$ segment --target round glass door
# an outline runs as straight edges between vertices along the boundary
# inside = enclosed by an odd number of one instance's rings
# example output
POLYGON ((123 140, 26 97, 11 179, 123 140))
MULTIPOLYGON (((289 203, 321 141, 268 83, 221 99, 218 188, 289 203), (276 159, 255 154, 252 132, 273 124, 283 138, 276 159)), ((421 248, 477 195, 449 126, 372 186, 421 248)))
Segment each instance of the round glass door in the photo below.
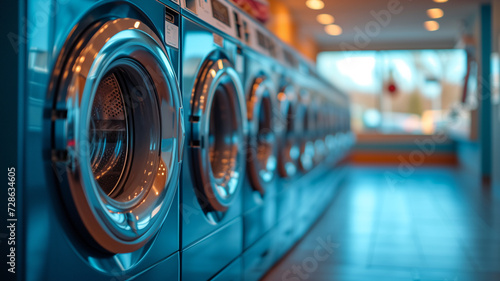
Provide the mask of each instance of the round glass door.
POLYGON ((98 83, 91 109, 89 124, 89 132, 90 164, 96 187, 100 189, 107 198, 108 203, 119 209, 129 208, 136 204, 150 191, 155 180, 165 182, 167 175, 163 173, 155 173, 160 167, 158 155, 161 141, 160 115, 158 108, 154 86, 150 83, 151 78, 142 68, 137 61, 128 59, 118 59, 98 83), (126 106, 125 101, 130 100, 133 91, 141 91, 140 95, 144 97, 138 106, 126 106))
POLYGON ((273 108, 274 103, 272 99, 275 96, 271 93, 273 88, 271 81, 262 75, 255 79, 247 100, 247 114, 249 125, 248 158, 248 169, 249 177, 253 187, 263 196, 266 191, 266 185, 272 181, 277 168, 275 130, 276 132, 273 115, 273 108))
POLYGON ((325 127, 325 131, 326 135, 325 140, 326 146, 330 155, 334 153, 335 153, 335 143, 334 124, 335 122, 333 112, 334 108, 332 104, 328 103, 326 106, 325 111, 325 120, 326 122, 325 127))
POLYGON ((192 132, 191 141, 193 160, 194 176, 202 205, 207 213, 218 212, 222 213, 217 215, 212 214, 208 217, 216 222, 231 205, 240 187, 244 175, 246 151, 245 153, 246 121, 245 102, 241 85, 238 75, 227 58, 222 53, 213 52, 202 66, 193 91, 191 119, 192 132))
POLYGON ((313 168, 314 162, 315 151, 314 140, 315 139, 313 126, 314 122, 314 104, 311 103, 311 97, 308 91, 304 90, 300 90, 300 104, 298 108, 297 116, 299 124, 298 129, 298 133, 300 136, 300 147, 299 168, 303 173, 307 172, 313 168))
POLYGON ((308 104, 300 104, 300 114, 298 115, 300 119, 300 133, 301 137, 300 145, 300 149, 299 166, 302 172, 307 172, 312 169, 314 162, 314 149, 315 151, 314 143, 314 139, 312 135, 311 126, 311 112, 307 105, 308 104))
POLYGON ((323 130, 323 115, 322 108, 321 104, 322 104, 321 100, 317 99, 313 101, 312 111, 313 119, 312 128, 312 132, 314 143, 314 164, 318 164, 322 161, 325 156, 326 150, 324 139, 323 130))
POLYGON ((64 161, 68 171, 68 185, 61 186, 62 192, 68 194, 73 201, 67 203, 72 209, 76 209, 85 229, 98 246, 111 253, 129 253, 138 250, 151 240, 160 228, 169 210, 177 188, 184 135, 180 92, 174 72, 160 39, 143 22, 129 18, 99 22, 84 32, 76 45, 70 48, 62 69, 62 78, 56 92, 55 114, 65 118, 53 118, 54 155, 67 155, 63 158, 54 156, 54 161, 64 161), (57 112, 65 112, 64 116, 57 112))
POLYGON ((280 134, 280 145, 278 151, 278 171, 280 176, 284 178, 289 178, 293 176, 297 173, 298 167, 297 167, 300 154, 300 148, 297 139, 296 129, 297 125, 296 120, 296 105, 295 107, 296 97, 295 90, 292 85, 284 86, 278 95, 278 106, 279 108, 278 112, 279 122, 278 122, 280 134))

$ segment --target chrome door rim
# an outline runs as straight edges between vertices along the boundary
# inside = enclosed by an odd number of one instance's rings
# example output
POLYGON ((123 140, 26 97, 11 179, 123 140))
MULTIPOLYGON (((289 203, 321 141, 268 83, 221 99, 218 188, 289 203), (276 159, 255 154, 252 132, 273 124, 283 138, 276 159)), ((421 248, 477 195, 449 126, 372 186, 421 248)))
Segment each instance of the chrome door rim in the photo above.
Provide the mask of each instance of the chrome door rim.
POLYGON ((280 136, 280 147, 278 150, 278 171, 281 177, 286 178, 292 177, 297 173, 298 167, 298 158, 300 153, 300 149, 297 141, 295 115, 297 98, 294 87, 291 85, 285 85, 278 94, 278 116, 280 121, 278 122, 277 126, 280 136))
POLYGON ((195 174, 196 188, 201 191, 204 198, 197 198, 203 201, 208 201, 207 211, 214 211, 225 212, 230 207, 239 191, 244 176, 245 166, 245 140, 247 133, 245 102, 242 86, 238 74, 229 61, 222 53, 216 51, 208 56, 201 68, 193 88, 192 99, 192 109, 190 118, 191 124, 191 149, 195 174), (230 86, 233 95, 229 96, 234 116, 233 124, 234 134, 231 145, 235 145, 236 153, 231 157, 234 164, 227 177, 222 179, 214 176, 208 148, 210 141, 210 129, 211 111, 217 88, 222 85, 230 86))
POLYGON ((275 140, 275 135, 276 131, 273 111, 275 103, 273 99, 275 95, 273 92, 273 85, 270 79, 263 74, 259 74, 254 80, 251 86, 250 92, 247 99, 247 114, 249 125, 248 158, 248 167, 249 177, 253 188, 259 192, 263 197, 266 192, 266 187, 274 178, 275 172, 277 168, 277 161, 276 156, 277 144, 275 140), (261 110, 265 110, 265 121, 267 128, 263 128, 268 131, 265 137, 260 135, 260 117, 261 110), (263 159, 259 156, 259 150, 261 150, 261 138, 265 138, 263 145, 268 147, 263 159))

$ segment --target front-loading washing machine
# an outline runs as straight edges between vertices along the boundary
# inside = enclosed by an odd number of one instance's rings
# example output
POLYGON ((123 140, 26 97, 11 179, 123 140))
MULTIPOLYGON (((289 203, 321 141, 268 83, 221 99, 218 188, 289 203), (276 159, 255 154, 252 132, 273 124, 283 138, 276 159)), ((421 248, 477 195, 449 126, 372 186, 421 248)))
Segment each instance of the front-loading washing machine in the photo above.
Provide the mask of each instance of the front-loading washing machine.
MULTIPOLYGON (((314 147, 315 151, 313 160, 315 165, 320 165, 325 158, 327 151, 325 142, 324 127, 325 122, 324 107, 323 105, 325 104, 324 100, 316 90, 315 94, 315 98, 313 100, 313 132, 312 132, 314 140, 314 147)), ((320 84, 319 80, 317 84, 320 84)))
POLYGON ((279 73, 279 91, 277 99, 278 108, 277 112, 278 122, 281 131, 278 135, 277 139, 279 144, 278 155, 278 175, 276 183, 277 194, 276 198, 277 204, 277 211, 276 236, 280 238, 274 242, 274 251, 277 257, 282 256, 293 244, 296 231, 295 220, 297 194, 294 187, 296 181, 300 176, 299 162, 300 152, 300 123, 297 117, 299 106, 298 88, 296 83, 295 76, 298 66, 298 61, 296 56, 287 46, 280 42, 277 49, 278 56, 277 73, 279 73))
POLYGON ((332 113, 334 122, 333 124, 333 128, 335 143, 336 148, 337 152, 337 157, 342 157, 343 153, 344 153, 341 134, 341 121, 342 123, 341 116, 341 102, 339 102, 334 104, 334 109, 332 113))
MULTIPOLYGON (((334 111, 334 105, 335 105, 333 100, 328 100, 324 106, 324 116, 325 116, 324 120, 325 122, 324 126, 325 140, 325 144, 327 152, 326 161, 328 163, 332 162, 332 159, 336 157, 337 153, 336 142, 335 137, 334 126, 335 122, 334 111)), ((325 92, 329 93, 326 87, 325 92)))
POLYGON ((259 280, 272 265, 274 261, 273 244, 273 228, 276 223, 277 209, 276 188, 278 148, 277 137, 282 130, 279 125, 278 90, 276 68, 276 45, 275 38, 261 26, 240 13, 239 18, 242 24, 247 26, 250 37, 248 45, 244 50, 245 64, 245 84, 247 111, 247 116, 249 127, 248 145, 247 174, 243 188, 243 252, 243 260, 244 280, 259 280))
POLYGON ((313 108, 311 100, 312 100, 310 90, 302 85, 300 85, 299 96, 299 101, 298 105, 296 118, 298 125, 297 133, 300 137, 300 146, 299 167, 300 171, 304 174, 310 171, 314 166, 314 142, 312 134, 313 122, 313 108))
POLYGON ((28 0, 26 17, 37 25, 28 25, 27 58, 28 66, 25 87, 21 92, 23 104, 20 117, 20 134, 24 142, 21 149, 23 231, 25 253, 21 280, 100 280, 149 279, 153 276, 176 280, 179 274, 179 244, 178 181, 181 167, 184 138, 182 102, 176 74, 178 66, 177 48, 164 44, 165 17, 178 19, 178 12, 156 1, 52 1, 48 10, 46 1, 28 0), (48 21, 35 21, 44 12, 48 21))
POLYGON ((343 156, 346 145, 344 134, 344 115, 343 111, 344 111, 342 103, 337 106, 336 116, 338 121, 337 120, 336 132, 339 149, 343 156))
POLYGON ((242 252, 243 242, 242 199, 241 187, 245 178, 247 153, 246 139, 247 133, 246 100, 241 80, 244 70, 242 50, 240 40, 245 36, 236 22, 232 7, 224 1, 210 0, 182 1, 183 15, 181 23, 182 29, 182 84, 187 141, 183 166, 181 201, 181 279, 186 280, 206 280, 217 277, 222 278, 218 274, 228 274, 232 276, 241 276, 241 269, 239 257, 242 252))
POLYGON ((349 115, 348 106, 344 99, 342 100, 338 110, 338 117, 339 121, 338 128, 338 136, 340 149, 342 153, 342 157, 344 156, 354 141, 352 133, 350 131, 349 115))
POLYGON ((278 80, 280 90, 277 96, 277 108, 276 115, 278 119, 279 133, 277 140, 279 144, 278 155, 278 174, 281 179, 291 180, 299 173, 299 166, 300 148, 297 131, 296 129, 298 125, 296 118, 298 103, 296 88, 288 75, 288 71, 286 71, 284 66, 277 66, 277 71, 281 74, 278 80))
POLYGON ((300 172, 299 178, 294 181, 292 190, 296 195, 294 204, 296 207, 294 210, 293 216, 295 220, 294 238, 300 237, 306 230, 307 215, 309 212, 309 201, 313 187, 310 182, 309 178, 311 178, 311 171, 314 167, 314 141, 312 133, 313 119, 314 115, 313 112, 314 108, 312 104, 312 94, 305 84, 300 84, 299 101, 296 118, 299 125, 297 130, 300 146, 299 166, 300 172))

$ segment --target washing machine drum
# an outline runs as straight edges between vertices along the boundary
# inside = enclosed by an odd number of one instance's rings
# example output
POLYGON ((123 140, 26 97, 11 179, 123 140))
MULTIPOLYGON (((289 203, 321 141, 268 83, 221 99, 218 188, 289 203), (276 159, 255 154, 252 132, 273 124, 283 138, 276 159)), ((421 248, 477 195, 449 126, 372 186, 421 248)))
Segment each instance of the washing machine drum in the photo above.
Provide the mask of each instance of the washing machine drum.
POLYGON ((177 188, 184 135, 182 116, 181 97, 173 69, 159 38, 141 21, 124 18, 98 23, 78 37, 61 68, 53 113, 53 137, 54 143, 53 160, 66 166, 67 184, 63 184, 61 189, 71 200, 66 200, 71 210, 77 210, 79 219, 94 241, 102 248, 113 253, 123 253, 132 252, 144 246, 158 231, 167 215, 177 188))
POLYGON ((239 76, 227 58, 219 52, 214 52, 203 63, 194 86, 191 103, 192 107, 190 116, 191 132, 190 140, 193 172, 198 199, 207 216, 216 223, 231 206, 244 178, 246 149, 245 140, 247 132, 245 104, 244 96, 239 76))

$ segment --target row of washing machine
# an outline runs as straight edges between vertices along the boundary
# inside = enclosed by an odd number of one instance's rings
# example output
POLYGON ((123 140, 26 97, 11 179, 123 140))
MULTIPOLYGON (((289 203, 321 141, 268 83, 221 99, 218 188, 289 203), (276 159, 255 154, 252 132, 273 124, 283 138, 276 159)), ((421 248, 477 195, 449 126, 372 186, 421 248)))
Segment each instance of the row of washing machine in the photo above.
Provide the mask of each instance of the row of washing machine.
POLYGON ((342 174, 338 164, 354 141, 349 126, 349 101, 346 96, 317 76, 310 63, 228 2, 222 0, 148 1, 106 1, 29 0, 21 4, 26 14, 22 18, 26 23, 25 61, 20 94, 19 128, 20 144, 19 162, 23 227, 19 235, 23 241, 19 280, 124 280, 129 279, 152 280, 257 280, 301 237, 327 205, 342 174))

